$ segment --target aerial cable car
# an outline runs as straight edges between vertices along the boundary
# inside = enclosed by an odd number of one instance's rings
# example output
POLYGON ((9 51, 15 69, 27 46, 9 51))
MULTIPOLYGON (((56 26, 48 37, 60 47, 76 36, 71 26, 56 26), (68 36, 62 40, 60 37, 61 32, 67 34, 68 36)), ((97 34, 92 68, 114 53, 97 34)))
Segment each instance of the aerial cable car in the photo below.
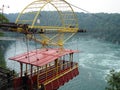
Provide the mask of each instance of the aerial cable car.
POLYGON ((79 74, 78 67, 78 63, 73 60, 74 59, 73 57, 74 53, 78 53, 79 51, 78 50, 66 49, 65 50, 64 45, 66 42, 68 40, 74 35, 78 32, 79 28, 78 27, 78 19, 69 3, 64 0, 36 0, 26 6, 18 16, 15 23, 7 24, 1 24, 2 27, 6 26, 9 27, 9 30, 15 32, 24 33, 27 38, 28 39, 32 40, 41 44, 43 46, 39 49, 33 50, 22 54, 11 57, 8 59, 18 62, 20 65, 20 74, 13 79, 13 86, 14 90, 38 90, 42 88, 44 89, 42 90, 56 90, 74 77, 78 75, 79 74), (24 71, 23 66, 27 66, 26 67, 24 71), (48 23, 44 23, 45 20, 48 23), (29 65, 30 69, 27 69, 29 65), (65 58, 66 56, 70 58, 65 58), (46 7, 48 6, 49 8, 46 7), (50 9, 52 10, 47 10, 50 9))

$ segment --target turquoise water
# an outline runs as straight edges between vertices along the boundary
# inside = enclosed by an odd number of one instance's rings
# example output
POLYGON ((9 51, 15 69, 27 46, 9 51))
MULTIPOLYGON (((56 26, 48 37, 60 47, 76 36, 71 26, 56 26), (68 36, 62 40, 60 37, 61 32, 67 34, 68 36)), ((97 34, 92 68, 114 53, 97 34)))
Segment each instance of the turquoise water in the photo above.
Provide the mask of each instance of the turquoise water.
MULTIPOLYGON (((100 40, 93 38, 89 37, 89 36, 78 34, 69 41, 67 43, 65 46, 65 47, 79 50, 80 51, 75 57, 76 60, 79 64, 79 70, 80 74, 78 76, 71 80, 63 86, 58 89, 61 90, 105 90, 106 83, 105 78, 107 74, 108 74, 111 69, 116 69, 114 70, 120 71, 120 45, 119 45, 112 43, 104 41, 99 39, 100 40)), ((24 42, 25 41, 17 41, 10 45, 6 52, 5 56, 7 63, 8 67, 9 67, 12 69, 17 69, 15 68, 19 66, 17 64, 8 60, 7 58, 23 52, 27 51, 26 46, 24 42), (12 52, 14 53, 11 53, 12 52)), ((35 48, 34 44, 32 44, 28 47, 30 47, 30 50, 35 48)))
MULTIPOLYGON (((76 46, 79 51, 80 49, 79 58, 79 72, 80 72, 79 76, 75 77, 74 79, 67 83, 63 86, 58 89, 61 90, 105 90, 106 84, 107 86, 105 78, 107 74, 108 74, 111 69, 116 69, 114 70, 120 71, 120 45, 118 45, 108 42, 96 39, 94 39, 90 37, 85 37, 81 36, 78 38, 77 36, 77 39, 76 46)), ((74 47, 74 44, 73 45, 74 47)))

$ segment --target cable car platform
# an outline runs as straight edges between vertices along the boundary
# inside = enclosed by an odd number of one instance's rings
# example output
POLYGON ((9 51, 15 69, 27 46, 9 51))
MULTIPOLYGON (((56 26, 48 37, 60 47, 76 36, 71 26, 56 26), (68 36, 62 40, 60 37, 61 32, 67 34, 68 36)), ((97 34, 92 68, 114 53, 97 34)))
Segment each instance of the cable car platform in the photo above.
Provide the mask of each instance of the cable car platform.
POLYGON ((67 82, 72 79, 79 74, 78 67, 78 63, 73 61, 73 54, 79 52, 75 50, 69 50, 65 49, 61 51, 60 49, 54 49, 48 48, 46 49, 39 49, 31 51, 30 52, 15 56, 15 57, 10 58, 8 59, 16 61, 20 63, 20 72, 18 76, 17 74, 17 78, 16 76, 13 81, 14 85, 14 90, 22 90, 24 85, 23 86, 23 81, 24 73, 27 73, 28 78, 26 85, 29 89, 27 90, 37 90, 41 88, 45 88, 42 90, 56 90, 61 86, 65 84, 67 82), (25 67, 25 70, 23 70, 23 67, 25 67), (30 67, 29 69, 27 68, 30 67))

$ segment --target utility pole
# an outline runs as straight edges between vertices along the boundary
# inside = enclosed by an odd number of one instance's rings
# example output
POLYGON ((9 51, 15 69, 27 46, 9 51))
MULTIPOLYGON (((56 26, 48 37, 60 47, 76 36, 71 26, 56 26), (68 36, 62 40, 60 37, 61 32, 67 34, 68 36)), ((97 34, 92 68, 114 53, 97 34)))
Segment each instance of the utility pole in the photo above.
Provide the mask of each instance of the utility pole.
POLYGON ((2 5, 1 9, 0 7, 1 13, 1 23, 3 23, 3 19, 4 11, 4 7, 9 8, 9 6, 2 5))

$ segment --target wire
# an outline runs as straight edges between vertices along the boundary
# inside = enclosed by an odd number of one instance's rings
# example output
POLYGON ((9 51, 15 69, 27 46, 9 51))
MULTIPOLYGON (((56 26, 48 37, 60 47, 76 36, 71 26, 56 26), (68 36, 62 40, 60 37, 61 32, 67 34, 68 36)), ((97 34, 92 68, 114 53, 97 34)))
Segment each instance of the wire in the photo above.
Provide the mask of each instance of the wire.
POLYGON ((69 3, 70 5, 74 7, 83 11, 87 13, 89 13, 94 16, 100 19, 104 19, 103 18, 94 14, 93 14, 90 12, 86 10, 75 5, 69 3))
POLYGON ((86 10, 74 5, 69 3, 70 5, 74 7, 79 9, 88 13, 90 13, 90 12, 86 10))
MULTIPOLYGON (((15 38, 15 48, 14 57, 16 55, 17 49, 17 38, 15 38)), ((15 67, 15 62, 13 60, 13 66, 12 68, 13 70, 17 67, 15 67)), ((15 34, 15 37, 19 36, 18 35, 18 34, 19 33, 15 34)))
MULTIPOLYGON (((25 39, 27 50, 27 58, 29 63, 30 63, 30 59, 29 48, 29 38, 28 40, 27 35, 25 35, 25 39)), ((30 70, 30 66, 29 64, 29 68, 30 70)), ((26 72, 28 69, 27 67, 26 72)), ((27 71, 27 73, 28 73, 28 72, 27 71)))
POLYGON ((107 24, 110 24, 115 25, 114 22, 108 22, 108 20, 107 19, 97 15, 93 13, 91 13, 91 12, 77 6, 70 3, 69 4, 74 7, 83 11, 90 14, 91 15, 96 17, 101 20, 103 20, 101 21, 107 24))

